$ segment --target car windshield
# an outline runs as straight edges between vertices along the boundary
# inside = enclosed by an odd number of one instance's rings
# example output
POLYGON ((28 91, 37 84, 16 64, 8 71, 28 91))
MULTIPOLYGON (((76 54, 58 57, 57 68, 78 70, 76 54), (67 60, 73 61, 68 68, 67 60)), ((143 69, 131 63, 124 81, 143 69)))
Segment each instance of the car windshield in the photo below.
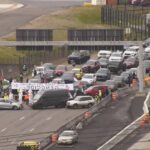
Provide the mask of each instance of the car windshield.
POLYGON ((95 63, 95 61, 93 60, 89 60, 91 61, 87 61, 86 64, 89 65, 94 65, 95 63))
POLYGON ((93 75, 86 74, 82 77, 85 78, 89 78, 89 79, 93 78, 93 75))
POLYGON ((63 136, 70 136, 75 134, 73 132, 65 131, 67 132, 64 132, 60 135, 63 136))
POLYGON ((119 53, 113 53, 112 56, 115 57, 121 57, 121 54, 119 53))

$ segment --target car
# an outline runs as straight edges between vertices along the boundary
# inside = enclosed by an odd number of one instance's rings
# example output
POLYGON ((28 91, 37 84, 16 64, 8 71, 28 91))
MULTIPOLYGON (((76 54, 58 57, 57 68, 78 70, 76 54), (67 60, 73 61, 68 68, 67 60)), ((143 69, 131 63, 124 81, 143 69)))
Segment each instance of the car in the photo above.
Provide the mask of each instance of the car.
POLYGON ((86 107, 90 107, 95 104, 95 99, 94 101, 93 97, 89 96, 76 96, 75 99, 67 101, 66 106, 67 108, 71 108, 71 107, 75 108, 86 107))
POLYGON ((55 78, 55 74, 54 70, 46 70, 43 75, 44 76, 42 76, 45 81, 46 82, 50 82, 55 78))
POLYGON ((65 84, 75 83, 74 82, 78 80, 75 78, 75 76, 74 72, 67 72, 63 73, 64 74, 60 77, 65 81, 65 84))
POLYGON ((143 53, 144 60, 150 60, 150 52, 144 52, 144 55, 143 53))
POLYGON ((144 60, 143 65, 144 65, 145 73, 149 73, 150 71, 150 60, 144 60))
POLYGON ((85 81, 89 83, 89 85, 95 84, 93 83, 96 81, 96 77, 95 74, 89 73, 85 73, 87 74, 84 74, 81 80, 81 81, 85 81))
POLYGON ((81 80, 83 75, 83 72, 81 68, 73 68, 72 71, 74 72, 75 76, 78 80, 81 80))
POLYGON ((73 144, 78 142, 78 133, 74 130, 64 130, 59 136, 57 142, 59 144, 73 144))
POLYGON ((94 59, 91 59, 87 61, 82 67, 82 71, 85 73, 95 73, 100 67, 100 65, 99 61, 94 59))
POLYGON ((115 61, 120 62, 124 61, 123 60, 123 57, 122 56, 123 52, 119 51, 115 51, 117 52, 113 52, 109 58, 109 62, 115 61))
POLYGON ((117 83, 113 80, 107 80, 105 83, 106 86, 112 91, 116 91, 117 89, 117 83))
POLYGON ((5 109, 18 110, 22 108, 22 105, 17 102, 16 102, 12 100, 4 100, 4 98, 0 98, 0 109, 5 109))
POLYGON ((59 84, 65 84, 65 82, 62 78, 56 77, 58 78, 54 78, 52 81, 52 83, 59 84))
POLYGON ((143 50, 147 53, 149 53, 150 51, 150 46, 147 47, 143 50))
POLYGON ((128 71, 124 71, 126 72, 122 72, 120 76, 123 77, 123 81, 126 83, 128 83, 128 79, 130 72, 128 71))
POLYGON ((110 79, 111 75, 110 70, 107 68, 101 68, 96 72, 95 77, 96 75, 96 81, 105 81, 110 79))
POLYGON ((108 68, 111 72, 119 74, 117 73, 119 73, 126 70, 126 66, 124 65, 122 61, 109 61, 108 68))
POLYGON ((110 57, 112 52, 109 50, 100 50, 97 55, 98 59, 101 58, 109 58, 110 57))
POLYGON ((91 86, 84 91, 85 94, 95 97, 97 95, 98 95, 100 89, 102 92, 102 97, 104 97, 109 94, 109 90, 107 86, 100 84, 101 85, 97 85, 91 86))
POLYGON ((42 66, 36 66, 35 71, 36 69, 37 76, 39 74, 43 74, 45 72, 46 68, 42 66))
POLYGON ((29 78, 28 83, 41 83, 41 79, 39 78, 31 78, 33 79, 30 79, 29 78))
POLYGON ((123 56, 123 58, 126 58, 132 56, 137 56, 139 48, 139 46, 132 46, 128 48, 124 51, 123 56))
POLYGON ((56 66, 52 63, 45 63, 42 65, 45 69, 46 67, 46 70, 55 70, 56 66))
POLYGON ((27 146, 30 150, 31 149, 34 147, 36 150, 40 150, 40 142, 35 141, 31 140, 33 141, 24 141, 19 143, 17 147, 17 150, 26 149, 27 146))
POLYGON ((113 80, 114 80, 117 85, 118 88, 123 87, 126 85, 124 81, 123 82, 123 77, 121 76, 114 76, 113 80))
POLYGON ((102 58, 98 59, 98 60, 100 64, 100 67, 103 68, 107 68, 109 63, 109 60, 106 58, 102 58))
POLYGON ((128 70, 129 74, 133 74, 134 72, 137 76, 138 74, 138 68, 131 68, 128 70))
POLYGON ((56 76, 61 76, 64 72, 68 71, 68 69, 66 65, 60 65, 56 66, 55 72, 54 72, 56 76))
POLYGON ((123 64, 126 65, 127 70, 128 69, 138 67, 139 63, 138 59, 136 58, 138 57, 135 57, 131 56, 133 57, 128 57, 128 58, 124 60, 123 64))
POLYGON ((86 62, 90 57, 89 51, 85 50, 81 50, 79 51, 75 51, 70 55, 68 57, 68 63, 71 64, 73 62, 77 63, 75 64, 80 64, 86 62))

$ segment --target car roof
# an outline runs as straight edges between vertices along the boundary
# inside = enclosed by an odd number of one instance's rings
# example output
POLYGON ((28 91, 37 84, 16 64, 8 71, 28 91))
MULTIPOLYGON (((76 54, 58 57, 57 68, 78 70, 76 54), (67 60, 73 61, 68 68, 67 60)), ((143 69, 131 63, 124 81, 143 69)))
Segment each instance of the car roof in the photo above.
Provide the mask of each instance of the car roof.
POLYGON ((99 52, 111 53, 113 53, 109 50, 100 50, 99 52))
POLYGON ((77 98, 88 97, 92 98, 90 97, 92 96, 84 95, 82 96, 77 96, 77 98))

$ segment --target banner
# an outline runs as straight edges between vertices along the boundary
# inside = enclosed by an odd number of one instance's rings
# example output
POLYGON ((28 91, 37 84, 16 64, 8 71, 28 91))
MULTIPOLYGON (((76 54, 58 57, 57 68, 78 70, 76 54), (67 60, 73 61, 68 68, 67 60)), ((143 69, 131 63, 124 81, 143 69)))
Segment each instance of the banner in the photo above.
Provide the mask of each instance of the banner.
POLYGON ((42 90, 53 89, 51 90, 62 89, 73 90, 74 88, 73 89, 73 84, 62 84, 48 83, 20 83, 12 82, 11 87, 12 89, 16 89, 29 90, 42 90))

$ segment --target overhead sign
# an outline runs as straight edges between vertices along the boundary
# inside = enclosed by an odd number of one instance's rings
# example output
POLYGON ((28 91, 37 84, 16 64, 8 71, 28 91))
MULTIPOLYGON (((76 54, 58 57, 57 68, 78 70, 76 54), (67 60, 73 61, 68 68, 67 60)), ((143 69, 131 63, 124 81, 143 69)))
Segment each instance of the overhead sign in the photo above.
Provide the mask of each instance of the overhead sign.
POLYGON ((20 83, 12 82, 11 87, 12 89, 16 89, 29 90, 42 90, 53 89, 51 90, 62 89, 73 90, 74 88, 73 89, 73 84, 61 84, 47 83, 20 83))

